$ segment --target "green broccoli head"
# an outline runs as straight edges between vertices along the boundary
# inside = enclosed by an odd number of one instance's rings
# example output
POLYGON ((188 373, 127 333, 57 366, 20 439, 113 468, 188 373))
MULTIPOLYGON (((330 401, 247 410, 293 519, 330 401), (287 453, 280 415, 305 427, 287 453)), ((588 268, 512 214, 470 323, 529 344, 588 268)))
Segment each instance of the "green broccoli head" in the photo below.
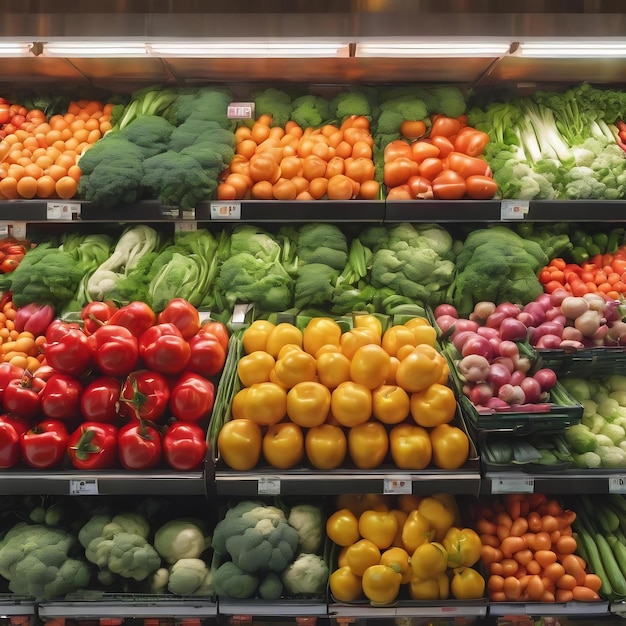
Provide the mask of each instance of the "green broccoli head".
POLYGON ((164 205, 178 206, 183 209, 190 209, 195 207, 198 202, 209 199, 217 187, 217 176, 211 176, 194 157, 169 150, 144 161, 144 173, 142 179, 143 186, 164 205))
POLYGON ((325 223, 311 223, 301 227, 299 232, 296 250, 300 263, 306 264, 311 263, 320 263, 340 271, 345 267, 348 259, 348 245, 346 236, 336 225, 325 223))
POLYGON ((296 307, 300 309, 312 307, 316 305, 325 305, 331 301, 334 293, 335 285, 339 276, 339 271, 323 263, 309 263, 299 266, 295 283, 294 302, 296 307))
POLYGON ((297 98, 292 102, 293 108, 291 115, 291 119, 303 128, 312 127, 316 128, 321 126, 331 118, 329 103, 327 100, 319 96, 311 95, 305 95, 297 98))
POLYGON ((464 94, 458 87, 450 85, 443 85, 429 89, 429 91, 437 100, 438 112, 450 117, 457 117, 463 114, 466 109, 466 103, 464 94))
POLYGON ((371 117, 373 112, 371 102, 364 90, 352 89, 340 92, 330 101, 329 106, 331 116, 335 119, 340 122, 353 115, 371 117))
POLYGON ((285 91, 274 88, 267 88, 252 95, 255 105, 255 114, 257 118, 263 115, 269 115, 271 118, 271 126, 277 126, 284 127, 289 120, 291 116, 293 106, 291 96, 285 91))
POLYGON ((227 597, 239 599, 243 599, 252 598, 255 594, 259 585, 260 577, 255 574, 250 573, 243 570, 231 561, 226 561, 219 566, 213 573, 212 579, 215 592, 218 597, 227 597))
POLYGON ((148 158, 154 155, 167 150, 171 135, 175 127, 163 117, 157 116, 148 116, 144 115, 136 118, 121 130, 119 134, 142 149, 144 158, 148 158))
POLYGON ((217 122, 222 128, 234 130, 235 126, 234 120, 229 119, 227 115, 228 105, 232 99, 232 94, 227 87, 210 86, 201 88, 190 93, 184 92, 179 94, 169 108, 167 114, 168 119, 173 125, 178 126, 189 119, 217 122))

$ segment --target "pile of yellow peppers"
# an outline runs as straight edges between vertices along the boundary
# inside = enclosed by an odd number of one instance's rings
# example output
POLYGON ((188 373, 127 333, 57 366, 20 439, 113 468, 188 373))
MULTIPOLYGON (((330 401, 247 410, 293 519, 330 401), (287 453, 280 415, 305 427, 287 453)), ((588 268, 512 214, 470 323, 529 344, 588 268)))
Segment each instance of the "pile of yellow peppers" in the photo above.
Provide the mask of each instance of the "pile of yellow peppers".
POLYGON ((457 407, 455 394, 448 384, 449 369, 445 358, 436 348, 436 331, 425 318, 413 317, 404 323, 384 327, 378 315, 354 314, 352 328, 345 331, 336 320, 328 317, 313 317, 302 330, 292 323, 257 320, 248 327, 242 337, 244 353, 237 366, 241 389, 234 395, 231 406, 232 419, 224 424, 218 436, 218 451, 223 462, 232 469, 248 471, 262 461, 268 465, 283 470, 307 463, 317 469, 331 470, 344 465, 347 460, 359 469, 373 469, 387 463, 406 470, 421 470, 432 464, 438 469, 455 470, 466 463, 471 445, 465 432, 453 424, 457 407))
POLYGON ((339 548, 336 566, 329 577, 329 587, 334 601, 351 603, 367 598, 372 605, 390 604, 401 598, 419 601, 445 600, 451 597, 458 600, 470 600, 484 598, 485 581, 480 572, 473 567, 480 559, 482 544, 479 536, 473 529, 462 527, 455 497, 448 493, 421 498, 411 495, 393 497, 378 495, 354 496, 338 496, 337 510, 328 517, 326 527, 327 535, 339 548))

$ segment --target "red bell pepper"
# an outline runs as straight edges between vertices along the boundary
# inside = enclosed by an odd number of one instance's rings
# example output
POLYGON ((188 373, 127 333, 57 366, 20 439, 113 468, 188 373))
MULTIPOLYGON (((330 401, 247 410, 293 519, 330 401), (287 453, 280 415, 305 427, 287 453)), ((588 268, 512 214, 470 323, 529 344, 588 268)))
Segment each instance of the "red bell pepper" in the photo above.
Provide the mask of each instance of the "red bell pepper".
POLYGON ((82 424, 70 435, 67 445, 68 456, 73 467, 80 470, 109 469, 115 466, 117 462, 117 428, 111 424, 90 421, 82 424))
POLYGON ((163 311, 157 316, 157 323, 172 323, 179 329, 183 337, 188 340, 196 334, 200 328, 200 317, 197 308, 188 301, 182 298, 175 298, 170 300, 163 311))
POLYGON ((197 421, 202 419, 208 417, 213 407, 214 399, 214 385, 204 377, 192 372, 185 372, 176 380, 171 390, 170 399, 170 408, 173 415, 180 420, 189 421, 197 421))
POLYGON ((64 374, 55 373, 48 379, 39 395, 41 408, 42 411, 46 417, 56 419, 67 420, 75 418, 79 416, 79 411, 81 395, 83 391, 83 387, 78 379, 64 374))
POLYGON ((122 307, 112 315, 109 320, 109 324, 123 326, 130 330, 135 337, 140 337, 145 331, 156 323, 156 314, 146 303, 135 301, 122 307))
POLYGON ((206 334, 217 339, 224 349, 226 351, 228 347, 229 339, 229 334, 227 326, 222 322, 214 320, 210 320, 203 324, 197 334, 206 334))
POLYGON ((190 354, 188 369, 201 375, 208 378, 217 374, 222 370, 226 359, 226 351, 220 341, 215 336, 201 331, 189 340, 190 354))
MULTIPOLYGON (((58 372, 70 376, 80 376, 89 368, 91 361, 91 354, 87 337, 82 330, 76 327, 56 327, 50 334, 59 338, 44 344, 44 355, 47 363, 58 372)), ((49 329, 56 323, 54 321, 49 329)))
POLYGON ((136 368, 139 355, 137 339, 128 328, 110 323, 96 330, 88 339, 88 345, 95 364, 104 375, 121 377, 127 375, 136 368))
POLYGON ((83 307, 81 311, 81 317, 83 324, 83 329, 86 335, 90 335, 103 325, 109 322, 111 317, 118 309, 116 305, 112 302, 106 302, 92 301, 83 307))
POLYGON ((0 400, 3 399, 5 389, 12 380, 21 379, 24 374, 24 369, 8 362, 2 362, 0 365, 0 400))
POLYGON ((20 441, 21 455, 24 462, 31 467, 37 469, 49 469, 59 466, 65 455, 69 438, 66 427, 62 421, 49 419, 40 422, 22 435, 20 441))
POLYGON ((166 378, 161 374, 151 370, 144 369, 132 372, 128 375, 122 386, 120 397, 119 411, 122 416, 136 419, 156 421, 162 417, 167 407, 170 396, 170 390, 166 378))
POLYGON ((41 389, 45 386, 45 382, 34 378, 30 373, 24 373, 21 378, 12 380, 8 384, 3 395, 3 403, 4 409, 8 412, 16 414, 26 418, 33 418, 39 413, 41 405, 40 394, 41 389))
POLYGON ((129 470, 145 470, 154 467, 161 461, 162 453, 161 435, 158 430, 142 420, 136 420, 125 425, 118 431, 118 458, 123 468, 129 470))
POLYGON ((66 322, 59 319, 54 319, 48 326, 45 333, 46 342, 50 344, 58 341, 63 337, 72 329, 80 329, 79 323, 71 322, 66 322))
POLYGON ((30 428, 30 422, 25 418, 8 414, 2 414, 0 417, 0 468, 5 469, 10 468, 17 464, 21 458, 20 439, 22 435, 30 428))
POLYGON ((102 376, 97 378, 88 384, 83 391, 80 401, 80 409, 82 416, 85 420, 99 422, 114 423, 119 420, 119 399, 121 391, 121 382, 114 377, 102 376))
POLYGON ((194 423, 181 421, 170 425, 163 438, 163 455, 168 465, 172 468, 179 471, 189 471, 201 468, 206 456, 207 448, 205 434, 202 428, 194 423))
POLYGON ((139 352, 142 359, 147 368, 166 375, 179 374, 185 369, 189 361, 191 352, 189 344, 183 337, 180 331, 173 323, 162 323, 154 326, 145 331, 139 339, 139 352))

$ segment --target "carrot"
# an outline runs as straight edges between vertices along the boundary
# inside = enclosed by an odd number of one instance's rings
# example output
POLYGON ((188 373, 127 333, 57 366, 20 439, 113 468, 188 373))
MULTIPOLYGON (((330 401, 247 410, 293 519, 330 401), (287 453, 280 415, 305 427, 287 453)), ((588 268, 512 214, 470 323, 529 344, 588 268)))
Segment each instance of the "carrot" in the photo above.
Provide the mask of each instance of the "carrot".
POLYGON ((533 511, 528 514, 527 520, 528 522, 528 529, 532 532, 536 533, 542 531, 542 525, 541 516, 535 511, 533 511))
POLYGON ((525 518, 521 517, 514 518, 514 520, 510 530, 510 536, 523 536, 528 529, 528 522, 525 518))
POLYGON ((522 593, 522 587, 519 579, 514 576, 509 576, 504 579, 503 586, 503 590, 505 595, 508 600, 517 600, 521 597, 522 593))
MULTIPOLYGON (((577 584, 576 578, 570 574, 564 573, 555 583, 556 589, 562 589, 571 591, 577 584)), ((583 581, 584 584, 584 578, 583 581)))
POLYGON ((562 603, 571 602, 574 598, 572 590, 558 588, 555 593, 555 598, 556 602, 562 603))
POLYGON ((519 568, 519 564, 517 560, 510 558, 506 558, 501 562, 502 568, 502 574, 504 577, 511 576, 515 576, 519 568))
POLYGON ((556 541, 555 546, 556 550, 560 553, 566 554, 570 554, 575 552, 577 548, 577 543, 575 538, 570 536, 562 536, 556 541))
POLYGON ((598 593, 602 585, 602 580, 596 574, 588 573, 585 577, 584 586, 589 588, 598 593))
POLYGON ((557 518, 554 515, 546 514, 541 517, 541 530, 546 532, 551 533, 558 530, 558 526, 559 526, 557 518))
POLYGON ((556 553, 551 550, 539 550, 534 553, 534 558, 541 567, 544 568, 556 562, 557 561, 557 557, 556 553))
POLYGON ((506 512, 500 512, 496 518, 497 524, 504 526, 509 529, 511 528, 513 521, 510 515, 506 512))
POLYGON ((507 599, 506 594, 502 591, 490 591, 489 593, 489 597, 491 601, 496 602, 505 602, 507 599))
POLYGON ((499 549, 488 545, 484 545, 481 549, 481 558, 484 564, 488 565, 495 562, 501 562, 503 555, 502 551, 499 549))
POLYGON ((498 562, 493 562, 489 564, 489 573, 493 575, 503 575, 503 568, 502 563, 498 562))
POLYGON ((534 559, 533 559, 526 564, 526 568, 527 572, 531 575, 539 575, 543 569, 541 565, 534 559))
POLYGON ((491 546, 495 548, 498 548, 500 544, 500 541, 497 536, 489 534, 481 534, 480 537, 482 545, 491 546))
POLYGON ((581 585, 584 584, 586 573, 579 562, 575 555, 567 555, 563 560, 563 565, 567 574, 570 574, 575 580, 577 585, 581 585))
POLYGON ((500 523, 497 527, 496 534, 497 538, 501 541, 505 539, 510 536, 510 528, 500 523))
POLYGON ((510 536, 505 538, 502 542, 501 547, 502 553, 505 557, 509 557, 521 550, 525 550, 525 541, 520 537, 510 536))
POLYGON ((502 591, 504 586, 504 577, 497 575, 491 575, 487 582, 487 588, 491 591, 502 591))
POLYGON ((515 560, 521 565, 525 567, 533 560, 533 554, 532 550, 526 548, 516 552, 514 555, 515 560))
POLYGON ((486 519, 482 518, 476 522, 476 531, 480 534, 490 535, 495 536, 497 529, 497 525, 491 522, 486 519))

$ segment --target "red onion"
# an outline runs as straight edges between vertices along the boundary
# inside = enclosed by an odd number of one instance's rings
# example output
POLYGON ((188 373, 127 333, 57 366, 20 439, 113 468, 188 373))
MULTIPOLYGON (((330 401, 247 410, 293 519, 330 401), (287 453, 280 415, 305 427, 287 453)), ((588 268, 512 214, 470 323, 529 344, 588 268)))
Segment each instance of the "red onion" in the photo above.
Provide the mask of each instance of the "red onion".
POLYGON ((497 397, 494 397, 488 401, 486 405, 487 408, 496 409, 496 410, 501 409, 509 409, 509 404, 497 397))
POLYGON ((542 388, 540 382, 533 377, 525 377, 520 383, 519 385, 524 393, 526 402, 531 403, 539 402, 541 398, 542 388))
POLYGON ((490 360, 493 360, 493 358, 500 356, 500 351, 501 339, 498 337, 492 337, 488 339, 488 341, 492 349, 492 356, 490 360))
POLYGON ((499 352, 501 356, 513 358, 519 356, 519 347, 515 342, 506 340, 501 342, 499 352))
POLYGON ((491 361, 493 357, 493 349, 488 340, 474 332, 473 336, 468 337, 462 347, 461 352, 462 356, 475 355, 480 355, 491 361))
POLYGON ((497 305, 495 311, 496 312, 501 312, 499 311, 505 312, 507 316, 512 317, 516 317, 519 313, 521 309, 518 305, 509 302, 505 302, 497 305))
POLYGON ((468 331, 454 332, 451 338, 454 346, 458 352, 461 352, 464 344, 469 338, 476 335, 477 336, 475 332, 467 330, 468 331))
POLYGON ((499 339, 500 335, 498 329, 486 326, 482 326, 477 329, 476 333, 488 339, 494 338, 499 339))
POLYGON ((556 321, 547 321, 534 328, 530 334, 531 343, 538 341, 542 337, 546 335, 553 335, 557 336, 561 338, 564 326, 556 321))
POLYGON ((544 308, 539 302, 536 301, 526 304, 522 312, 523 313, 529 313, 532 317, 532 324, 526 324, 536 326, 542 323, 546 318, 546 312, 548 309, 544 308))
POLYGON ((522 380, 526 377, 526 372, 520 370, 516 370, 511 373, 511 376, 509 382, 511 385, 515 386, 519 385, 522 380))
POLYGON ((486 405, 491 398, 493 398, 493 389, 489 384, 485 383, 479 383, 472 388, 470 392, 469 397, 470 401, 475 405, 486 405))
POLYGON ((538 338, 533 344, 535 348, 542 349, 556 349, 560 347, 562 342, 561 337, 557 335, 551 334, 547 334, 538 338))
POLYGON ((459 316, 458 312, 454 306, 450 304, 439 304, 435 309, 433 313, 436 320, 442 315, 446 315, 450 316, 454 318, 458 318, 459 316))
POLYGON ((533 378, 538 382, 542 391, 548 391, 554 387, 557 381, 557 377, 555 372, 548 368, 543 368, 538 370, 533 374, 533 378))
POLYGON ((442 332, 447 333, 456 323, 457 319, 449 315, 442 315, 435 320, 442 332))
POLYGON ((501 311, 496 311, 489 315, 484 324, 489 327, 498 329, 505 318, 512 317, 501 311))
POLYGON ((479 326, 478 323, 468 319, 460 318, 455 321, 455 331, 462 332, 468 330, 476 332, 479 326))
POLYGON ((498 391, 498 398, 502 400, 508 404, 521 404, 525 402, 525 395, 523 389, 519 385, 505 384, 498 391))
POLYGON ((548 309, 552 304, 551 299, 551 295, 546 293, 543 293, 536 297, 535 302, 541 306, 544 310, 544 311, 548 309))
POLYGON ((510 382, 511 377, 512 373, 504 364, 498 363, 492 363, 490 369, 489 373, 487 377, 487 381, 493 384, 496 389, 498 389, 503 385, 510 382))
POLYGON ((618 301, 613 300, 608 301, 603 314, 608 323, 613 322, 620 320, 621 318, 618 301))
POLYGON ((566 289, 562 288, 558 288, 550 294, 550 301, 553 306, 560 306, 563 300, 571 295, 566 289))
POLYGON ((560 342, 559 348, 564 349, 570 351, 575 351, 586 347, 590 347, 594 345, 592 340, 586 338, 582 338, 584 339, 581 341, 565 339, 560 342))
POLYGON ((507 369, 511 374, 515 369, 515 365, 513 361, 510 357, 500 356, 492 361, 492 366, 495 364, 500 364, 507 368, 507 369))
POLYGON ((499 328, 500 336, 502 340, 520 341, 526 339, 528 330, 526 326, 519 320, 513 317, 510 317, 503 320, 499 328))
POLYGON ((534 325, 535 321, 533 316, 530 312, 526 311, 522 311, 517 315, 516 319, 523 323, 525 326, 529 327, 534 325))
POLYGON ((532 363, 531 359, 526 356, 519 355, 513 359, 515 365, 515 369, 520 371, 526 373, 531 369, 532 363))

